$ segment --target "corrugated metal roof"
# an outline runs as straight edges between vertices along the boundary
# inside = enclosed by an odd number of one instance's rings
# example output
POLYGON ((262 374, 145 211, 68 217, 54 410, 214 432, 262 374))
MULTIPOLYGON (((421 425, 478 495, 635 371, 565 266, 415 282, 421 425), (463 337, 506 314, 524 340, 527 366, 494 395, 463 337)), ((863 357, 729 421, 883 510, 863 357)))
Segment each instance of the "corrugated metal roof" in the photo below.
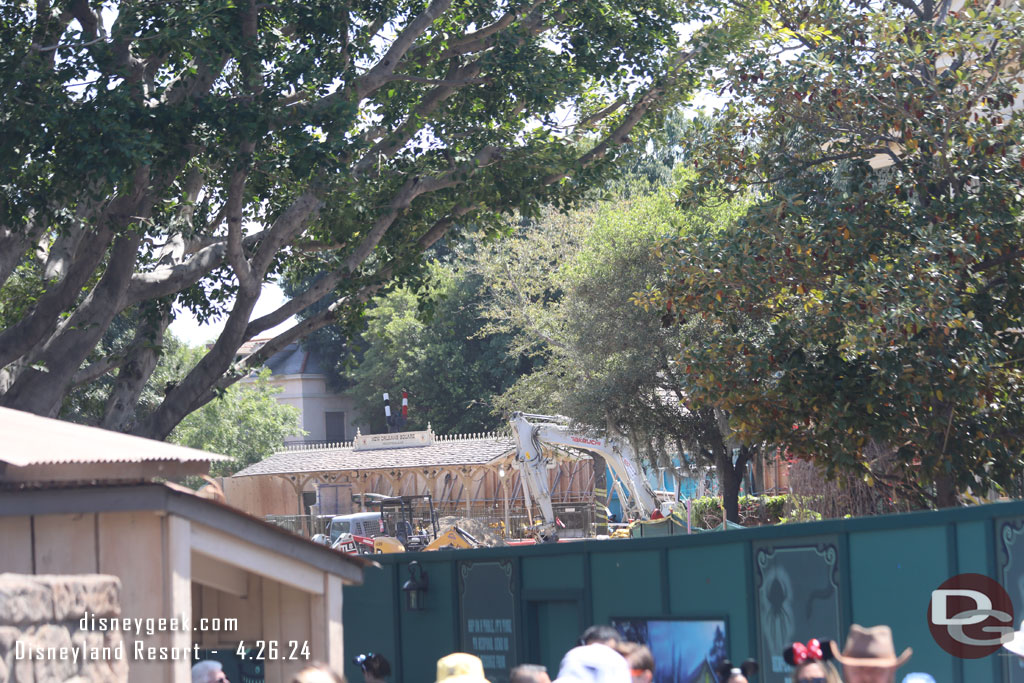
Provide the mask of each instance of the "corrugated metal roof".
POLYGON ((515 447, 514 442, 509 436, 490 436, 482 438, 442 437, 429 446, 355 451, 351 446, 288 450, 276 453, 268 458, 244 469, 232 476, 244 476, 344 470, 407 468, 462 465, 480 465, 489 463, 513 451, 515 447))
POLYGON ((19 467, 34 465, 70 463, 102 463, 162 461, 193 462, 225 460, 229 457, 125 434, 44 417, 12 409, 0 408, 0 461, 19 467))

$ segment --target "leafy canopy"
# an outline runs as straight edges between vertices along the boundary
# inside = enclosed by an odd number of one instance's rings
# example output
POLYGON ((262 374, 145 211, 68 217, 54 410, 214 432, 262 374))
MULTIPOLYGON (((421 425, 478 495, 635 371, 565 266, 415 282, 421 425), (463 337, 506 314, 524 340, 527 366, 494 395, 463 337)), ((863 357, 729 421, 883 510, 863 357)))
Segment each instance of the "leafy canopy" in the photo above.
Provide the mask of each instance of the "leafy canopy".
POLYGON ((514 335, 514 350, 538 357, 538 367, 521 377, 496 403, 506 413, 518 410, 569 415, 582 428, 626 435, 648 464, 671 468, 684 453, 702 465, 717 466, 730 519, 738 520, 738 492, 742 475, 756 446, 736 441, 723 412, 692 399, 676 358, 687 347, 704 344, 706 329, 697 315, 678 325, 666 325, 664 310, 635 304, 636 293, 661 282, 663 269, 655 248, 663 240, 691 233, 714 231, 735 220, 745 207, 742 201, 684 211, 677 209, 674 193, 688 179, 679 177, 673 185, 653 189, 643 187, 651 177, 643 171, 639 183, 626 183, 619 195, 562 216, 551 212, 512 237, 494 244, 475 260, 489 291, 484 314, 490 322, 488 329, 514 335), (742 451, 735 464, 732 459, 734 446, 742 451))
POLYGON ((335 369, 349 382, 348 393, 354 397, 365 428, 377 432, 385 431, 381 392, 390 392, 393 414, 400 410, 400 391, 408 390, 410 410, 405 429, 426 429, 429 424, 439 434, 476 432, 501 428, 504 420, 493 411, 493 399, 511 386, 520 375, 529 370, 531 363, 511 352, 508 334, 484 332, 479 310, 485 302, 485 287, 479 275, 459 265, 473 245, 458 250, 451 260, 430 262, 425 283, 419 292, 403 285, 377 300, 366 316, 366 329, 350 344, 359 350, 353 353, 344 348, 335 369))
POLYGON ((955 489, 1000 487, 1021 471, 1024 408, 1022 316, 1024 312, 1024 164, 1019 145, 1024 126, 1020 103, 1024 16, 1018 9, 971 4, 947 14, 942 3, 885 2, 867 4, 812 0, 773 6, 777 31, 728 63, 717 85, 732 98, 716 122, 714 134, 690 149, 699 180, 679 197, 685 203, 707 204, 754 190, 758 199, 739 222, 718 233, 688 234, 666 242, 662 250, 665 278, 648 292, 646 301, 686 316, 699 315, 712 332, 704 345, 688 347, 679 359, 697 400, 726 409, 744 438, 779 443, 829 466, 852 468, 870 479, 880 475, 868 454, 872 443, 896 454, 900 471, 893 476, 917 481, 941 504, 950 504, 955 489))
POLYGON ((232 460, 216 462, 211 465, 211 476, 228 476, 271 455, 282 448, 286 437, 304 434, 300 426, 300 412, 293 406, 279 403, 274 396, 282 390, 269 384, 270 371, 265 369, 246 382, 232 385, 222 395, 186 417, 169 436, 169 441, 180 445, 229 456, 232 460))
POLYGON ((730 11, 722 0, 372 0, 146 2, 89 0, 56 3, 45 1, 0 6, 0 119, 3 123, 0 187, 0 404, 54 416, 74 388, 116 373, 104 409, 103 426, 164 439, 179 421, 281 348, 321 327, 352 318, 384 284, 415 272, 426 249, 467 224, 496 228, 500 214, 532 214, 544 203, 569 206, 604 176, 628 137, 643 136, 666 106, 691 94, 704 71, 747 39, 755 12, 730 11), (134 410, 175 305, 227 323, 217 342, 151 413, 141 418, 134 410), (283 276, 306 284, 288 303, 251 321, 263 283, 283 276), (235 357, 246 341, 319 304, 317 311, 252 354, 235 357), (140 321, 124 346, 106 350, 99 342, 117 319, 140 321), (683 41, 675 30, 686 23, 697 28, 683 41))

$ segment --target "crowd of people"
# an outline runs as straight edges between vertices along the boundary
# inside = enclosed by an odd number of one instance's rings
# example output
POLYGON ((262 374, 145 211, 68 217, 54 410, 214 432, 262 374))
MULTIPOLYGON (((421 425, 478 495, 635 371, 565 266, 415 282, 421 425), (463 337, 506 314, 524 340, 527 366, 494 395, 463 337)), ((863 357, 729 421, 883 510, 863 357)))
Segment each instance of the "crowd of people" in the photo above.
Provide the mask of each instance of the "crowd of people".
MULTIPOLYGON (((804 643, 793 643, 782 655, 792 669, 791 683, 896 683, 897 670, 905 664, 912 654, 910 647, 897 656, 891 629, 883 625, 867 628, 853 624, 842 650, 835 641, 814 639, 804 643)), ((656 664, 650 649, 643 644, 625 641, 612 626, 596 625, 585 630, 576 646, 564 654, 554 683, 652 683, 656 664)), ((488 683, 482 661, 474 655, 462 652, 449 654, 437 661, 435 683, 488 683)), ((392 672, 389 662, 380 654, 360 654, 353 660, 362 670, 365 683, 385 683, 392 672)), ((758 664, 752 659, 737 665, 727 660, 719 664, 716 673, 718 683, 751 683, 758 670, 758 664)), ((312 663, 292 678, 291 683, 343 683, 344 679, 324 664, 312 663)), ((546 667, 536 664, 522 664, 511 670, 509 683, 553 683, 546 667)), ((219 662, 207 660, 196 663, 192 672, 193 683, 229 683, 219 662)), ((902 679, 902 683, 935 683, 935 678, 925 673, 911 673, 902 679)))

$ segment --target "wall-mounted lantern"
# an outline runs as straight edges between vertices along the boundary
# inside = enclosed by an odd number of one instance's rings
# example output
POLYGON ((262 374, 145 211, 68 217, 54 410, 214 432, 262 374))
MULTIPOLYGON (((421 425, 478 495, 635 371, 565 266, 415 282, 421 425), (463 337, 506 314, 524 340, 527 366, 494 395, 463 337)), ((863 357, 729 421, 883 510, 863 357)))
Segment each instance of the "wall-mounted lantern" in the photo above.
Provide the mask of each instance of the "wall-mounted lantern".
POLYGON ((411 611, 420 611, 424 609, 424 602, 426 593, 429 587, 429 578, 428 576, 417 561, 411 561, 408 567, 410 577, 402 586, 402 591, 405 595, 406 604, 406 608, 411 611))

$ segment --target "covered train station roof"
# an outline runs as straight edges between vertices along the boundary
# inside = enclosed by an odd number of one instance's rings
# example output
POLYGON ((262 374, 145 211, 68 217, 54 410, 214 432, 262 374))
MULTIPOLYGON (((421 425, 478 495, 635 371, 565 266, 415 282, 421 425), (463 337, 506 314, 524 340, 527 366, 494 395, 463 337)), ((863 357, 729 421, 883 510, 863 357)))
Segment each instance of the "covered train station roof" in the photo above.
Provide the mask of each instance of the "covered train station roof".
POLYGON ((330 471, 383 470, 410 468, 486 465, 509 456, 516 446, 512 437, 494 432, 463 435, 438 436, 429 431, 359 436, 356 441, 332 445, 298 446, 281 451, 236 473, 235 477, 262 475, 281 475, 330 471))

